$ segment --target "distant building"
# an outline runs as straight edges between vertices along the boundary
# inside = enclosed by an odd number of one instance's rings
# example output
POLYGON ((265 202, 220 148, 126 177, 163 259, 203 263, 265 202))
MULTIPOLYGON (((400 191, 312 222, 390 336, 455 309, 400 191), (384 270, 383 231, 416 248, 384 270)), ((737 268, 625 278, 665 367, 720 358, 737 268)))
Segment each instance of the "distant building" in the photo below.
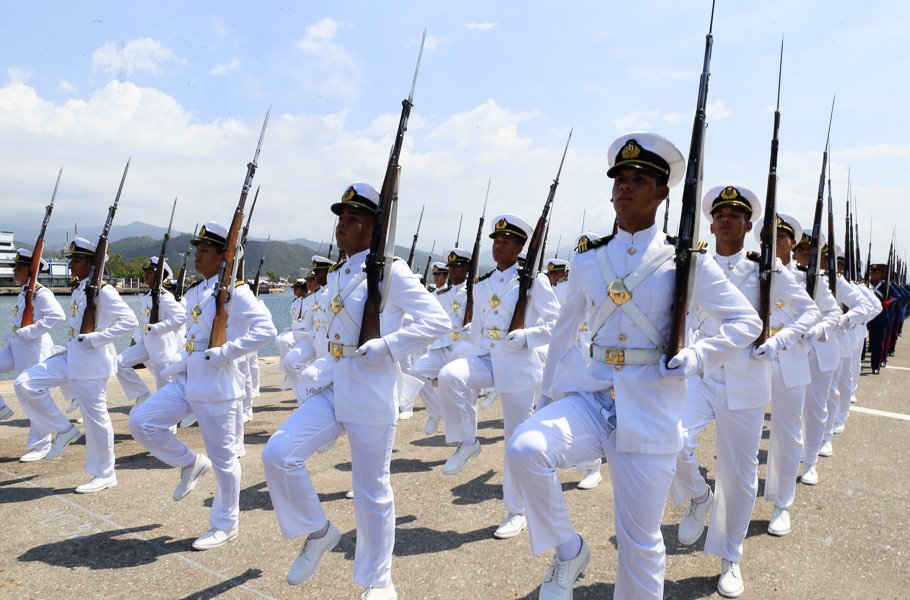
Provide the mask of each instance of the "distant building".
MULTIPOLYGON (((16 249, 14 243, 14 232, 0 231, 0 287, 12 287, 16 285, 13 279, 13 270, 15 262, 16 249)), ((50 268, 49 273, 42 273, 38 279, 41 284, 51 287, 66 287, 70 277, 67 261, 63 259, 46 259, 50 268)))

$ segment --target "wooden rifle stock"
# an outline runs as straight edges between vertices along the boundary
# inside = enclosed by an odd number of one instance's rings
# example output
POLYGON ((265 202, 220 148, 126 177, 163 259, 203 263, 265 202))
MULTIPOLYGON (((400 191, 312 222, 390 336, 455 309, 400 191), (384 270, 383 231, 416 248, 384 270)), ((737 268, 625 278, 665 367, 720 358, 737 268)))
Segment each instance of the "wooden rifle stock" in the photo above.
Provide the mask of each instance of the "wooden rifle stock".
POLYGON ((29 274, 22 317, 19 328, 28 326, 34 323, 34 297, 41 265, 41 261, 44 245, 44 239, 47 228, 53 209, 63 167, 61 166, 55 185, 50 204, 46 207, 46 211, 38 237, 33 248, 29 274))

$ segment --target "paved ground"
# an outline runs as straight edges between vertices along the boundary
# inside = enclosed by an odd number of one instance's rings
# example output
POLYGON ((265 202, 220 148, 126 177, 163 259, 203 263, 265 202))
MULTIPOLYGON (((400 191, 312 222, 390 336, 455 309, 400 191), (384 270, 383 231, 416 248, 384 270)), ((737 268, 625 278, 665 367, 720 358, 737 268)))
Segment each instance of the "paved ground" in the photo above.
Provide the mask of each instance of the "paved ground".
MULTIPOLYGON (((274 359, 263 359, 263 393, 246 433, 247 455, 243 460, 241 537, 225 547, 204 553, 191 551, 191 541, 206 530, 215 479, 206 476, 192 495, 177 505, 170 498, 179 474, 151 457, 126 432, 128 407, 115 381, 110 386, 119 486, 91 497, 73 494, 73 488, 87 480, 83 473, 84 445, 75 445, 55 461, 21 464, 27 424, 20 412, 0 428, 0 598, 292 598, 349 599, 359 597, 359 588, 351 582, 354 539, 352 503, 343 497, 351 482, 346 440, 309 462, 327 513, 344 534, 338 549, 328 555, 313 580, 293 589, 283 580, 299 544, 281 539, 268 496, 259 457, 268 437, 295 406, 290 393, 278 391, 279 380, 274 359)), ((902 414, 905 418, 853 411, 846 432, 835 437, 835 457, 820 460, 820 485, 799 487, 790 536, 775 539, 765 533, 772 507, 758 500, 746 544, 743 570, 748 598, 908 598, 910 490, 907 450, 910 419, 910 342, 903 338, 891 366, 875 377, 864 368, 857 407, 902 414)), ((501 473, 503 442, 499 404, 481 412, 480 437, 484 451, 464 472, 450 479, 438 471, 450 452, 441 435, 423 436, 424 411, 400 425, 392 465, 398 520, 393 577, 402 599, 446 598, 533 599, 550 557, 530 557, 526 534, 503 542, 490 537, 501 517, 501 473)), ((562 477, 573 518, 594 554, 587 574, 577 585, 575 598, 610 598, 615 577, 616 556, 609 477, 595 491, 576 490, 579 474, 567 470, 562 477)), ((680 547, 674 534, 681 511, 668 504, 664 530, 668 550, 666 596, 670 598, 713 598, 720 560, 701 551, 703 539, 693 548, 680 547)), ((714 431, 705 431, 700 456, 713 478, 714 431)), ((194 448, 203 447, 196 427, 179 434, 194 448)), ((0 389, 13 406, 11 382, 4 381, 0 389)), ((760 458, 766 459, 767 431, 760 458)))

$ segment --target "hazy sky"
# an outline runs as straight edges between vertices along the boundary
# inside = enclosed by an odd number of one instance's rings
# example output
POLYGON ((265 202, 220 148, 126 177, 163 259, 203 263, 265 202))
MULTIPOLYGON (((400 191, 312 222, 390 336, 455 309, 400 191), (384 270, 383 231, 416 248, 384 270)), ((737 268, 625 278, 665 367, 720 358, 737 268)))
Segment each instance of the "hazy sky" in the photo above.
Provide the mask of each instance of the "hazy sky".
MULTIPOLYGON (((333 217, 327 209, 354 180, 380 184, 400 109, 410 85, 422 29, 428 32, 402 164, 399 242, 410 241, 422 204, 427 206, 419 246, 426 251, 437 237, 437 250, 453 243, 460 213, 466 216, 461 245, 471 245, 488 177, 493 177, 488 218, 511 211, 533 223, 538 217, 569 129, 576 128, 555 202, 549 254, 562 236, 562 255, 580 231, 583 210, 587 210, 586 230, 609 232, 613 218, 606 168, 608 146, 620 134, 641 129, 661 133, 687 151, 711 2, 435 2, 126 2, 16 3, 5 8, 6 31, 0 42, 0 118, 3 209, 0 230, 36 230, 61 163, 65 168, 52 228, 102 222, 128 156, 133 160, 116 221, 140 220, 165 226, 172 198, 179 197, 175 228, 189 232, 197 221, 229 222, 266 108, 273 108, 255 182, 263 187, 251 234, 258 237, 328 239, 333 217)), ((780 39, 785 34, 779 193, 780 207, 810 227, 831 98, 838 94, 831 138, 835 208, 842 219, 849 166, 858 203, 863 257, 873 216, 873 259, 883 260, 894 225, 906 240, 910 143, 905 107, 910 69, 910 4, 899 2, 782 1, 744 2, 717 0, 704 188, 739 183, 765 197, 780 39)), ((672 190, 671 226, 675 228, 681 185, 672 190)))

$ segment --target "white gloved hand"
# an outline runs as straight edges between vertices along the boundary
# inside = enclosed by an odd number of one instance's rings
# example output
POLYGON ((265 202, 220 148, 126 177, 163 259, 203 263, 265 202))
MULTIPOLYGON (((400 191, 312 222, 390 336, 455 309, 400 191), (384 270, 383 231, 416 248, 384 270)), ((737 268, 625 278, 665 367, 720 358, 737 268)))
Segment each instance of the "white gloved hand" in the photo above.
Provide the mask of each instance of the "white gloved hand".
POLYGON ((102 341, 99 332, 92 332, 78 335, 75 340, 80 347, 87 350, 95 349, 96 343, 100 343, 102 341))
POLYGON ((161 322, 151 324, 147 324, 146 329, 148 334, 156 336, 160 336, 164 334, 167 326, 161 322))
POLYGON ((307 361, 303 354, 302 350, 296 347, 287 352, 281 366, 285 371, 300 372, 307 363, 307 361))
POLYGON ((186 357, 166 367, 160 373, 161 377, 170 380, 176 377, 177 375, 186 371, 186 357))
POLYGON ((14 336, 23 342, 27 342, 32 340, 31 334, 35 326, 33 324, 28 326, 19 328, 14 332, 14 336))
POLYGON ((505 339, 506 346, 513 349, 522 349, 527 347, 527 335, 524 329, 517 329, 509 333, 505 339))
POLYGON ((767 339, 764 343, 757 347, 753 348, 752 355, 756 360, 770 361, 775 359, 782 348, 779 339, 775 337, 772 337, 767 339))
POLYGON ((684 379, 699 370, 699 361, 698 356, 695 351, 689 348, 682 348, 665 366, 665 357, 662 357, 658 364, 662 376, 677 379, 684 379))
POLYGON ((823 323, 817 323, 811 327, 808 331, 802 334, 802 339, 806 340, 807 342, 812 343, 819 341, 826 341, 825 328, 823 323))
POLYGON ((838 326, 841 328, 847 328, 849 325, 849 320, 846 314, 845 313, 840 315, 839 314, 839 319, 838 326))
POLYGON ((385 341, 381 338, 375 338, 366 342, 356 350, 356 354, 363 358, 364 362, 371 364, 378 364, 385 360, 392 361, 392 354, 385 341))
POLYGON ((208 361, 211 366, 218 367, 224 367, 230 360, 224 347, 220 345, 220 347, 205 349, 204 356, 206 361, 208 361))

